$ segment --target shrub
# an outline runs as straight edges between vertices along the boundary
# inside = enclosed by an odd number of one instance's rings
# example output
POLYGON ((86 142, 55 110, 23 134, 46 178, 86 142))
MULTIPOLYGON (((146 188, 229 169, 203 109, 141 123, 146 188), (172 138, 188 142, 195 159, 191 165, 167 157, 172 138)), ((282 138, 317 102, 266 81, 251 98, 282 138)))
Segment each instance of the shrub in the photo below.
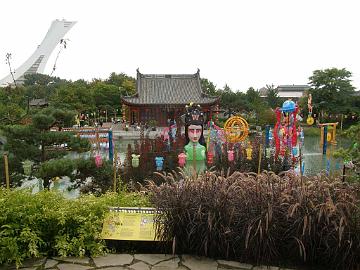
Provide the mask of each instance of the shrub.
POLYGON ((15 262, 18 266, 26 258, 44 256, 48 255, 53 256, 82 256, 86 255, 93 256, 104 253, 106 249, 105 241, 99 238, 102 228, 103 217, 109 206, 150 206, 148 199, 139 193, 122 193, 120 194, 108 193, 100 197, 88 195, 75 200, 67 200, 57 193, 49 191, 44 191, 34 195, 27 191, 22 190, 8 191, 0 188, 0 264, 15 262))
POLYGON ((266 263, 282 262, 284 264, 297 265, 305 263, 327 266, 331 268, 354 269, 360 265, 360 186, 340 182, 322 175, 309 178, 301 178, 293 174, 276 174, 265 172, 259 175, 252 173, 247 174, 236 172, 228 177, 211 173, 202 174, 195 182, 180 176, 180 182, 172 175, 162 176, 168 182, 160 186, 150 182, 148 189, 152 201, 161 212, 158 216, 157 234, 165 241, 174 241, 177 252, 229 258, 247 262, 266 263))

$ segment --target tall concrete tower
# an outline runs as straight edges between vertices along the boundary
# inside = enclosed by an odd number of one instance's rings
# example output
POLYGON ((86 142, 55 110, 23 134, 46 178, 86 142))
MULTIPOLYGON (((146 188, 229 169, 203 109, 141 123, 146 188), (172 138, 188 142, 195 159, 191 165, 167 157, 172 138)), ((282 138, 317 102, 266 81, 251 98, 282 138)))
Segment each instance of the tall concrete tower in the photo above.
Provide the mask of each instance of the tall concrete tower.
MULTIPOLYGON (((46 64, 51 54, 56 47, 67 32, 73 27, 76 22, 74 21, 58 20, 52 21, 52 23, 45 37, 41 43, 37 48, 33 54, 29 57, 27 61, 22 64, 16 71, 13 75, 17 83, 23 83, 24 79, 24 75, 38 73, 43 73, 46 64)), ((14 83, 11 74, 10 74, 4 78, 0 82, 0 86, 6 86, 14 83)))

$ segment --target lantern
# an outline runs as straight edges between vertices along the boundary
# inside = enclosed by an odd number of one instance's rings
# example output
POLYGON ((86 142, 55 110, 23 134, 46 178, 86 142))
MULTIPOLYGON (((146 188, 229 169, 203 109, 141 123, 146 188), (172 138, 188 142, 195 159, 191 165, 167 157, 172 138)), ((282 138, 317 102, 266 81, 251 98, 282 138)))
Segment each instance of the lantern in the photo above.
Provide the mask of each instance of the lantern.
POLYGON ((29 160, 26 160, 22 162, 23 166, 24 174, 28 176, 30 175, 32 170, 32 165, 35 163, 29 160))
POLYGON ((207 155, 207 161, 209 165, 213 164, 214 160, 214 154, 212 152, 208 152, 207 155))
POLYGON ((227 151, 228 155, 228 161, 230 162, 234 161, 234 151, 233 150, 229 150, 227 151))
POLYGON ((298 152, 298 151, 297 147, 292 147, 292 154, 293 156, 297 156, 298 152))
POLYGON ((103 162, 102 163, 102 158, 100 154, 97 154, 95 157, 95 163, 98 168, 101 167, 103 162))
POLYGON ((163 165, 164 157, 155 157, 156 169, 157 170, 159 171, 163 169, 163 165))
POLYGON ((270 158, 271 156, 271 148, 266 148, 266 158, 270 158))
POLYGON ((247 158, 248 160, 252 160, 252 151, 253 151, 251 147, 248 147, 246 150, 247 158))
POLYGON ((178 156, 178 162, 180 167, 183 167, 185 165, 186 161, 186 154, 184 153, 180 153, 178 156))
POLYGON ((137 168, 135 167, 139 167, 139 159, 140 155, 132 154, 132 167, 137 168))

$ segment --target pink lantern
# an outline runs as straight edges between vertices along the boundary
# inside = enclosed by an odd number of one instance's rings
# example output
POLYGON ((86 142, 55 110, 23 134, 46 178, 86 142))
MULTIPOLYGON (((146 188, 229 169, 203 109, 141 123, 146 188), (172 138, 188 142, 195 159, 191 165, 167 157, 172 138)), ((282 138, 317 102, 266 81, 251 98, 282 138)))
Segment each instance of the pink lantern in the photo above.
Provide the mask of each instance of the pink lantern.
POLYGON ((178 156, 178 162, 180 167, 183 167, 185 165, 186 161, 186 154, 184 153, 180 153, 178 156))
POLYGON ((207 155, 207 161, 209 165, 212 165, 214 161, 214 154, 212 152, 208 152, 207 155))
POLYGON ((100 156, 99 154, 95 156, 95 163, 97 167, 101 167, 103 162, 102 163, 102 159, 101 154, 100 156))
POLYGON ((234 161, 234 150, 229 150, 227 151, 228 155, 228 161, 230 162, 234 161))

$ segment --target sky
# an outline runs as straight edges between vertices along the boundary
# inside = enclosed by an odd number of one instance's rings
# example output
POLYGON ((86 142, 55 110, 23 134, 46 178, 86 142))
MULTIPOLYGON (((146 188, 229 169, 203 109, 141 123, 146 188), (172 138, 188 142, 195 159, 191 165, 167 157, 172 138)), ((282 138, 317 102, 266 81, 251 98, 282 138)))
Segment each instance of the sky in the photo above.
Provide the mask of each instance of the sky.
MULTIPOLYGON (((314 70, 330 68, 345 68, 353 74, 352 79, 353 86, 360 90, 360 40, 359 36, 360 18, 360 1, 356 0, 221 0, 217 1, 207 0, 86 0, 12 0, 0 2, 1 15, 0 20, 0 80, 10 72, 5 60, 6 53, 12 53, 11 65, 15 69, 28 59, 42 41, 52 21, 56 19, 64 19, 78 22, 65 36, 68 40, 66 49, 61 52, 54 75, 64 79, 83 79, 87 80, 108 78, 111 72, 122 73, 135 77, 137 68, 144 74, 193 74, 200 68, 200 76, 213 82, 220 89, 226 84, 234 91, 245 91, 250 87, 258 89, 267 85, 300 84, 307 84, 314 70)), ((46 66, 45 74, 50 74, 59 48, 55 48, 46 66)))

